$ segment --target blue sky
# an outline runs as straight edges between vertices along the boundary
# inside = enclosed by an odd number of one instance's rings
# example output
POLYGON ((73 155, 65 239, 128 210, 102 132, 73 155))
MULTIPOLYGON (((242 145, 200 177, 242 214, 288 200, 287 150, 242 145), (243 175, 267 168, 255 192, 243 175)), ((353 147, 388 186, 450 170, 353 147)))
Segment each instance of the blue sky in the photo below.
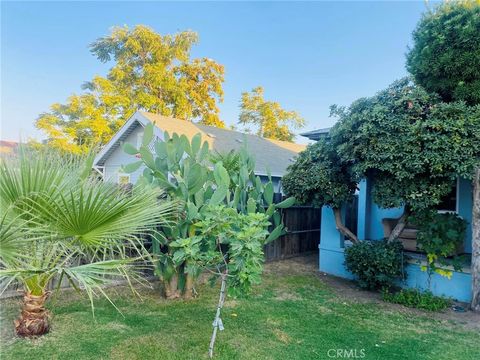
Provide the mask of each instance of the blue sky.
POLYGON ((81 84, 96 74, 105 75, 109 65, 101 63, 90 54, 87 46, 97 38, 107 34, 112 26, 144 24, 163 34, 189 29, 199 32, 200 42, 193 50, 193 57, 211 57, 226 67, 224 102, 220 106, 222 119, 229 125, 238 122, 240 92, 249 90, 258 85, 264 86, 267 99, 279 101, 285 109, 298 111, 307 121, 306 130, 331 126, 334 121, 329 115, 329 105, 334 104, 347 105, 359 97, 371 95, 405 74, 405 53, 411 40, 411 34, 425 7, 423 2, 212 2, 205 3, 120 2, 1 2, 1 138, 9 140, 32 137, 40 139, 44 135, 35 129, 34 122, 39 113, 47 111, 52 103, 64 101, 70 94, 81 92, 81 84))

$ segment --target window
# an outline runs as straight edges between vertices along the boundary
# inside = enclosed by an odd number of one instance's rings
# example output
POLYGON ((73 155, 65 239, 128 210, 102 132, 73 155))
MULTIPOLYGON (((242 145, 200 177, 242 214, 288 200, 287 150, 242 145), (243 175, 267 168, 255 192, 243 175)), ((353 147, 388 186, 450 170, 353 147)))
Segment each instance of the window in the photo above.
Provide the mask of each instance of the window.
POLYGON ((130 174, 119 173, 118 176, 118 184, 124 186, 122 185, 126 185, 130 184, 130 174))
POLYGON ((458 189, 458 180, 452 187, 450 192, 445 196, 442 199, 440 203, 436 207, 436 209, 440 212, 456 212, 458 211, 457 207, 458 189))

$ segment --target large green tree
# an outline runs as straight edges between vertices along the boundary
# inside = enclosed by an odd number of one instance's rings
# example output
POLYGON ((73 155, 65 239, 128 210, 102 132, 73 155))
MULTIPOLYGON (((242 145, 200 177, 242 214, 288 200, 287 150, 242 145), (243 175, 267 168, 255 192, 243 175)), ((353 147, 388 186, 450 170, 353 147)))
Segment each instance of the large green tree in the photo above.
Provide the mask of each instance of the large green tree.
POLYGON ((336 145, 329 140, 321 139, 316 143, 308 146, 306 150, 300 153, 294 164, 290 165, 287 173, 282 179, 282 186, 286 194, 294 196, 299 203, 306 204, 311 204, 315 206, 330 206, 334 211, 336 226, 341 233, 353 241, 358 241, 358 237, 349 230, 343 223, 341 211, 343 205, 352 200, 356 189, 356 182, 351 170, 350 164, 341 160, 336 151, 336 145))
MULTIPOLYGON (((437 93, 447 102, 463 100, 470 105, 480 104, 480 0, 463 0, 446 2, 427 12, 422 18, 413 34, 414 44, 407 55, 407 68, 419 84, 429 91, 437 93)), ((455 163, 461 167, 460 174, 468 171, 468 179, 472 175, 470 171, 472 161, 476 161, 476 173, 473 185, 475 194, 472 226, 473 230, 472 247, 472 309, 480 311, 480 226, 479 195, 480 159, 475 154, 476 149, 470 147, 470 153, 465 152, 466 157, 460 159, 455 163)), ((457 120, 458 130, 456 134, 456 143, 460 146, 464 145, 465 132, 461 132, 465 116, 456 116, 463 104, 450 106, 445 105, 447 111, 442 114, 439 126, 446 120, 447 124, 451 124, 452 115, 457 120)), ((437 151, 430 154, 436 154, 436 164, 443 164, 443 157, 450 159, 456 156, 457 152, 446 151, 442 141, 432 137, 437 151)), ((478 109, 470 111, 471 116, 478 116, 478 109)), ((480 127, 478 120, 474 125, 480 127)))
POLYGON ((90 47, 91 53, 104 63, 113 63, 106 77, 96 76, 90 81, 84 84, 85 93, 72 95, 65 104, 53 104, 49 112, 41 114, 38 119, 36 125, 47 134, 49 144, 64 151, 76 153, 87 152, 93 145, 106 143, 124 122, 138 109, 190 121, 199 121, 204 124, 223 127, 224 123, 220 120, 217 102, 223 100, 223 92, 224 70, 223 66, 208 58, 191 58, 191 48, 199 41, 196 33, 189 31, 180 32, 173 35, 162 35, 145 26, 138 25, 132 29, 125 27, 115 27, 110 34, 95 41, 90 47))
POLYGON ((333 113, 339 117, 339 121, 332 131, 332 138, 335 143, 339 144, 337 150, 342 160, 351 164, 354 173, 359 177, 368 177, 373 180, 372 193, 375 202, 385 208, 404 206, 404 214, 391 235, 391 240, 397 237, 402 230, 410 213, 430 208, 440 203, 443 197, 449 192, 457 177, 472 178, 475 166, 480 156, 480 116, 479 107, 469 107, 463 102, 446 104, 406 78, 395 82, 386 89, 369 98, 358 99, 348 109, 334 108, 333 113))
POLYGON ((416 81, 428 91, 438 93, 444 101, 463 100, 471 105, 480 103, 480 0, 469 0, 467 1, 453 1, 445 2, 424 14, 413 34, 413 45, 407 55, 407 69, 414 77, 416 81))
POLYGON ((239 123, 243 125, 254 125, 257 129, 257 135, 267 138, 288 141, 293 141, 294 135, 293 130, 303 127, 306 124, 304 120, 297 112, 284 110, 278 102, 270 101, 265 100, 263 87, 256 87, 250 92, 243 92, 240 105, 241 111, 239 118, 239 123))

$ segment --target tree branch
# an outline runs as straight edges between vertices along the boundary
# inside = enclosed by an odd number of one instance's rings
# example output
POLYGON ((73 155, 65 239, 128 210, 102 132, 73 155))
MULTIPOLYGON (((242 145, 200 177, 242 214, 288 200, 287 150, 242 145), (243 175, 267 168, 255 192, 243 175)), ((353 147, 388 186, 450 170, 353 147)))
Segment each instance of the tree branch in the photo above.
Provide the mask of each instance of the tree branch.
POLYGON ((336 228, 341 234, 349 238, 353 243, 359 242, 358 237, 349 229, 343 224, 342 216, 340 208, 333 208, 335 218, 336 228))
POLYGON ((404 210, 404 211, 401 217, 399 218, 397 223, 390 234, 387 242, 391 242, 395 240, 399 237, 401 233, 404 229, 407 223, 408 218, 411 212, 408 206, 406 204, 404 210))

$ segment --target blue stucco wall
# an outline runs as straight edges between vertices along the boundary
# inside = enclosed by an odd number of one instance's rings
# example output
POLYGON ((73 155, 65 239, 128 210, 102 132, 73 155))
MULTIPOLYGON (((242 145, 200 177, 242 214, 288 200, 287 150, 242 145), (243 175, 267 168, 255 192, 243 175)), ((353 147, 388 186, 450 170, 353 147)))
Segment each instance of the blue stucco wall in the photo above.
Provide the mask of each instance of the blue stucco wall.
MULTIPOLYGON (((344 263, 344 240, 336 228, 333 210, 325 205, 322 209, 322 217, 321 238, 319 248, 319 267, 320 271, 337 276, 350 279, 355 277, 346 270, 344 263)), ((399 218, 403 212, 403 208, 389 209, 382 209, 373 202, 371 195, 371 184, 366 179, 359 184, 358 205, 358 218, 357 231, 359 239, 378 240, 384 238, 382 222, 382 218, 399 218)), ((451 279, 434 274, 432 278, 430 290, 436 295, 444 296, 467 302, 471 300, 471 275, 467 272, 454 272, 451 279)), ((458 214, 468 222, 467 235, 465 239, 465 252, 471 253, 471 244, 472 240, 471 221, 473 203, 471 181, 459 179, 457 198, 457 203, 458 214)), ((399 286, 423 289, 427 289, 427 272, 421 271, 420 264, 412 263, 406 267, 407 279, 399 286)))

